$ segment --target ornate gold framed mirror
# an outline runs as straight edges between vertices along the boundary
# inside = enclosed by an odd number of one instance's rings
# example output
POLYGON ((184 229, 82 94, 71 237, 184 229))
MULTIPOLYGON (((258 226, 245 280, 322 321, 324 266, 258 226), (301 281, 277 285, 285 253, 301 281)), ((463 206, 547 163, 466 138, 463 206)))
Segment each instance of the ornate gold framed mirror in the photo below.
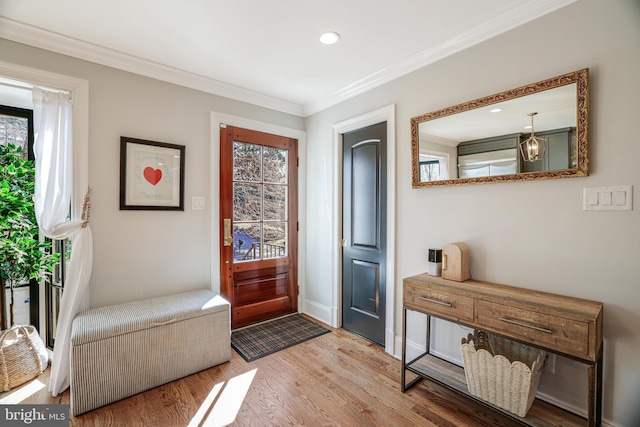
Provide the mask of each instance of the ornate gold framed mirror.
POLYGON ((411 118, 412 168, 412 188, 577 177, 588 175, 589 114, 589 97, 588 68, 577 71, 421 115, 411 118))

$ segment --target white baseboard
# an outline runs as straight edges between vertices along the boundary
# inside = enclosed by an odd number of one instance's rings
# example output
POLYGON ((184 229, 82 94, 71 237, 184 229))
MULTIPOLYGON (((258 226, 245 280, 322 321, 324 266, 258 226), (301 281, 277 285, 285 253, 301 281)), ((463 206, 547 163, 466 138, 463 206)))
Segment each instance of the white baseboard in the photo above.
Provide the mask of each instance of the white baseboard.
POLYGON ((396 335, 394 338, 395 343, 394 347, 395 351, 394 352, 393 357, 399 360, 401 360, 402 356, 402 340, 400 336, 396 335))
POLYGON ((395 339, 395 333, 394 331, 389 329, 385 329, 385 351, 389 354, 393 356, 394 356, 395 350, 399 348, 396 344, 395 339))
MULTIPOLYGON (((545 393, 537 392, 535 397, 537 398, 567 411, 575 414, 585 418, 587 417, 586 411, 581 408, 571 405, 563 401, 557 399, 545 393)), ((602 419, 601 425, 604 427, 617 427, 612 423, 614 422, 602 419)))
POLYGON ((536 392, 536 397, 555 406, 559 407, 565 410, 586 418, 587 415, 585 411, 581 408, 576 407, 547 394, 539 392, 536 392))
MULTIPOLYGON (((340 327, 337 320, 337 310, 317 303, 316 302, 303 299, 301 312, 336 329, 340 327)), ((395 357, 394 352, 399 348, 395 339, 395 332, 390 329, 385 329, 385 351, 395 357)))
MULTIPOLYGON (((418 344, 407 339, 407 346, 406 351, 409 359, 413 354, 417 355, 423 353, 424 353, 425 349, 424 345, 418 344)), ((400 360, 402 357, 402 340, 401 336, 396 336, 395 339, 395 346, 394 344, 395 351, 393 355, 395 358, 400 360)))
POLYGON ((301 312, 311 317, 332 327, 337 327, 339 326, 334 324, 334 316, 332 316, 332 312, 331 308, 305 299, 303 301, 302 308, 301 312))

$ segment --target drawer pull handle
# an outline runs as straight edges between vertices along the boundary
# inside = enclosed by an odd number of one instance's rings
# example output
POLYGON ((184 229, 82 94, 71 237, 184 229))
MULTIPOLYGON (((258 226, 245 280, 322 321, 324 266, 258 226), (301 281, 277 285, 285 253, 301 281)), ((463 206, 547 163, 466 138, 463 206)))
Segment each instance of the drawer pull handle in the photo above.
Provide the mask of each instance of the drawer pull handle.
POLYGON ((500 317, 499 320, 509 323, 528 328, 547 333, 551 334, 553 331, 549 329, 540 327, 533 325, 514 320, 507 318, 500 317))
POLYGON ((420 296, 419 295, 418 299, 429 302, 445 306, 449 307, 453 307, 454 306, 450 303, 445 302, 429 298, 420 296))

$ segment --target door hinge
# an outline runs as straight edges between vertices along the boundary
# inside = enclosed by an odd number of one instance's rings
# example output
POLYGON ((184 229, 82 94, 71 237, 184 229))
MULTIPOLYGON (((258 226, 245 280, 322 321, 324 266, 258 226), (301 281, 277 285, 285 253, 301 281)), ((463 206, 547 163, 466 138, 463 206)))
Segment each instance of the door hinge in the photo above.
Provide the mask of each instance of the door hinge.
POLYGON ((342 247, 347 247, 347 243, 348 244, 346 239, 342 239, 341 244, 342 247))
POLYGON ((299 222, 296 222, 296 231, 299 231, 299 222))
POLYGON ((296 167, 299 167, 299 157, 296 157, 296 167))
POLYGON ((220 126, 220 128, 225 129, 227 128, 227 125, 223 123, 221 123, 220 126))

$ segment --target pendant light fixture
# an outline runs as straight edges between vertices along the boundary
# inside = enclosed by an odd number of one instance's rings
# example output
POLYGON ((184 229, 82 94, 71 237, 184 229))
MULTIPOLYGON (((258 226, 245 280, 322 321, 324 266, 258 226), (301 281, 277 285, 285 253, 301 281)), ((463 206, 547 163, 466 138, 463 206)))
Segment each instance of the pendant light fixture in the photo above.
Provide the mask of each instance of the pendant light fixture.
POLYGON ((520 149, 523 160, 529 162, 534 162, 539 160, 543 158, 547 143, 546 138, 540 138, 535 136, 533 121, 534 116, 538 114, 537 112, 532 112, 527 115, 531 117, 531 135, 524 141, 520 143, 520 149))

